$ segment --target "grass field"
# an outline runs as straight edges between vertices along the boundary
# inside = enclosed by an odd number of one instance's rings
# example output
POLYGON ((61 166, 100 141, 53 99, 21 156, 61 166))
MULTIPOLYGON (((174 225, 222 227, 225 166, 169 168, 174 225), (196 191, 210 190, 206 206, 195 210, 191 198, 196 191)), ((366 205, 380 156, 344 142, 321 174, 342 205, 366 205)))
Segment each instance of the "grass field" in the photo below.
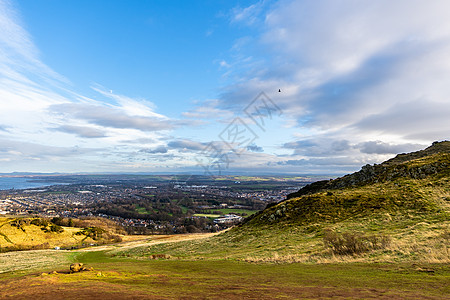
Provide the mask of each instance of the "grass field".
POLYGON ((221 216, 220 214, 208 214, 196 213, 198 214, 194 214, 194 216, 199 217, 213 218, 217 218, 221 216))
MULTIPOLYGON (((1 266, 3 270, 5 260, 12 266, 18 261, 24 262, 22 267, 13 272, 12 268, 0 273, 0 298, 21 299, 29 299, 33 297, 37 299, 139 299, 245 299, 312 298, 365 299, 369 298, 386 299, 447 299, 450 292, 448 281, 450 277, 450 266, 442 264, 413 264, 409 263, 389 264, 350 263, 342 264, 280 263, 253 263, 227 259, 209 260, 149 259, 114 256, 113 249, 122 247, 109 245, 99 248, 93 248, 82 251, 30 251, 9 253, 0 255, 1 266), (69 274, 68 267, 70 262, 84 262, 88 267, 93 267, 94 271, 69 274)), ((181 238, 164 237, 146 243, 163 243, 175 241, 181 238)), ((123 247, 135 247, 129 244, 123 247)), ((188 234, 182 238, 189 239, 188 234)), ((193 236, 197 239, 203 236, 193 236)))
POLYGON ((139 205, 136 205, 135 211, 141 214, 149 214, 152 212, 150 211, 146 211, 148 210, 144 207, 140 207, 139 205))

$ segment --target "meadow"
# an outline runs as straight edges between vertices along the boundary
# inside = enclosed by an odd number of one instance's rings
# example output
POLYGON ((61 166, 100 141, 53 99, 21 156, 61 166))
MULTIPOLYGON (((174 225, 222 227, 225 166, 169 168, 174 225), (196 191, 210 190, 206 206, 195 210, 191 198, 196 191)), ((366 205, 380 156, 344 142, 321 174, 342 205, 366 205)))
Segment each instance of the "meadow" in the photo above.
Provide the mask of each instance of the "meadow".
MULTIPOLYGON (((347 299, 351 298, 410 299, 446 299, 450 291, 447 283, 450 276, 449 264, 419 263, 380 263, 376 264, 364 262, 336 263, 324 263, 250 262, 228 258, 216 259, 207 259, 203 257, 184 259, 169 256, 159 259, 153 259, 149 257, 117 256, 117 251, 129 252, 146 244, 173 245, 211 240, 209 235, 193 235, 194 241, 178 241, 179 237, 167 236, 161 240, 157 237, 139 241, 72 251, 38 250, 6 253, 0 254, 2 270, 0 274, 0 298, 25 299, 32 297, 43 299, 94 299, 133 299, 137 298, 148 299, 224 299, 333 298, 347 299), (72 274, 68 272, 70 262, 83 262, 94 270, 72 274), (6 261, 17 270, 3 269, 6 261)), ((185 235, 184 239, 190 239, 189 235, 185 235)))

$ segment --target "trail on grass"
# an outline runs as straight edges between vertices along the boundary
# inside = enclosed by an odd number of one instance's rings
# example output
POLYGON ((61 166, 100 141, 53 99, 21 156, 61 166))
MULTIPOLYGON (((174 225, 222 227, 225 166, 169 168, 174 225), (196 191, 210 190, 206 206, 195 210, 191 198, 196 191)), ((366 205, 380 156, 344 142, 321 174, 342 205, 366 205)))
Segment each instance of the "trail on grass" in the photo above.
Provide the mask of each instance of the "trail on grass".
POLYGON ((145 239, 131 240, 115 244, 104 245, 100 246, 91 247, 78 250, 77 252, 105 251, 111 250, 115 250, 119 248, 124 250, 142 246, 149 246, 153 245, 169 243, 202 239, 208 238, 214 236, 223 232, 211 233, 198 233, 188 234, 166 235, 161 235, 147 236, 145 239))
POLYGON ((121 243, 97 246, 75 250, 54 250, 50 249, 42 250, 15 251, 15 252, 0 253, 0 274, 9 272, 29 270, 41 270, 59 268, 57 267, 66 266, 72 262, 73 258, 78 252, 107 251, 118 249, 126 250, 142 246, 146 246, 183 241, 203 239, 219 234, 220 233, 200 233, 196 234, 164 235, 145 236, 145 238, 138 236, 126 236, 127 241, 121 243))

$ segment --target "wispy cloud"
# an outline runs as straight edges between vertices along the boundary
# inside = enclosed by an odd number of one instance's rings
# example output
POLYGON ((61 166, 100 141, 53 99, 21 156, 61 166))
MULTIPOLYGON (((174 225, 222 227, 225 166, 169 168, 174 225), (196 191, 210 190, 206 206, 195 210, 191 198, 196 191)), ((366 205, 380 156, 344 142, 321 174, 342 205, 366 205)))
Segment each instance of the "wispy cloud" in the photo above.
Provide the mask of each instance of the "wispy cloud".
POLYGON ((96 128, 95 128, 84 126, 66 125, 62 125, 54 129, 57 131, 66 132, 66 133, 75 134, 83 138, 99 138, 106 137, 106 136, 105 132, 96 128))
POLYGON ((135 129, 143 131, 153 131, 168 130, 173 128, 173 124, 166 120, 161 120, 161 118, 132 115, 129 115, 124 111, 119 108, 116 108, 105 106, 85 104, 68 103, 66 104, 59 104, 50 106, 48 111, 58 114, 69 117, 88 121, 90 123, 106 127, 121 128, 135 129))
POLYGON ((142 149, 138 151, 141 152, 151 154, 164 154, 168 152, 168 151, 167 147, 163 146, 157 146, 159 147, 148 149, 142 149))
MULTIPOLYGON (((83 167, 90 169, 88 163, 89 157, 99 164, 103 161, 111 169, 113 164, 106 161, 120 159, 121 155, 116 149, 124 139, 129 139, 137 141, 146 139, 157 140, 163 136, 160 132, 167 132, 175 126, 168 117, 155 112, 155 105, 145 99, 134 99, 106 89, 97 83, 91 87, 99 94, 95 99, 76 93, 67 79, 50 68, 41 60, 39 51, 33 42, 32 38, 21 23, 20 14, 11 1, 0 1, 0 119, 2 123, 0 129, 3 139, 0 154, 3 169, 12 171, 39 168, 47 169, 50 165, 54 171, 71 171, 83 167), (77 157, 78 161, 69 157, 77 157)), ((130 153, 137 152, 132 146, 123 151, 130 153)))
POLYGON ((255 3, 247 7, 239 7, 239 6, 232 9, 231 16, 231 22, 234 23, 243 23, 247 25, 253 25, 258 22, 262 22, 260 16, 267 1, 261 1, 263 0, 260 1, 255 3))
POLYGON ((220 100, 214 99, 216 100, 209 100, 198 103, 196 107, 186 112, 182 112, 182 116, 187 118, 198 119, 223 120, 230 121, 233 116, 234 118, 234 113, 229 110, 221 108, 220 100))
MULTIPOLYGON (((67 80, 44 63, 32 38, 21 23, 20 15, 11 2, 0 0, 0 131, 2 140, 0 158, 1 164, 26 169, 29 164, 18 162, 40 162, 34 166, 54 165, 56 171, 70 170, 76 158, 83 162, 76 165, 86 167, 90 159, 106 170, 130 169, 195 167, 195 159, 224 128, 223 123, 239 116, 250 124, 241 111, 263 90, 283 111, 284 127, 276 125, 253 144, 243 148, 241 155, 234 157, 233 170, 285 170, 301 172, 324 172, 329 165, 329 171, 348 171, 370 162, 378 162, 396 153, 414 150, 436 140, 449 138, 450 90, 447 80, 450 76, 450 22, 448 16, 449 2, 441 0, 424 2, 419 0, 381 1, 308 1, 299 0, 257 1, 246 7, 234 7, 227 16, 227 25, 243 33, 230 47, 228 54, 212 62, 222 71, 225 84, 216 100, 202 100, 185 109, 178 120, 158 112, 155 99, 134 98, 123 95, 112 87, 93 84, 94 96, 79 95, 67 80)), ((217 140, 214 145, 225 152, 232 149, 217 140)), ((216 26, 214 36, 221 31, 216 26)))
POLYGON ((424 147, 424 145, 416 144, 392 144, 386 143, 379 141, 368 141, 370 142, 365 142, 357 145, 356 147, 358 147, 362 153, 373 154, 392 154, 403 153, 407 152, 416 151, 424 147))

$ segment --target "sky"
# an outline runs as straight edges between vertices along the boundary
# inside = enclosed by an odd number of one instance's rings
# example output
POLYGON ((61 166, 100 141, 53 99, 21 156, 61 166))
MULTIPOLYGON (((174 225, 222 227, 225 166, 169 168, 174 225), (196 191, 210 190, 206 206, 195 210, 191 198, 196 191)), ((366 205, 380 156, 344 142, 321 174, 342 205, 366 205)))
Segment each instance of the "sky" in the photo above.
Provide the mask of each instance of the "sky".
POLYGON ((318 174, 337 175, 359 170, 363 165, 379 163, 400 153, 423 149, 433 142, 450 139, 450 5, 449 1, 401 0, 392 1, 346 0, 175 1, 28 0, 18 1, 0 0, 0 173, 18 172, 105 173, 181 173, 219 175, 230 174, 318 174))

